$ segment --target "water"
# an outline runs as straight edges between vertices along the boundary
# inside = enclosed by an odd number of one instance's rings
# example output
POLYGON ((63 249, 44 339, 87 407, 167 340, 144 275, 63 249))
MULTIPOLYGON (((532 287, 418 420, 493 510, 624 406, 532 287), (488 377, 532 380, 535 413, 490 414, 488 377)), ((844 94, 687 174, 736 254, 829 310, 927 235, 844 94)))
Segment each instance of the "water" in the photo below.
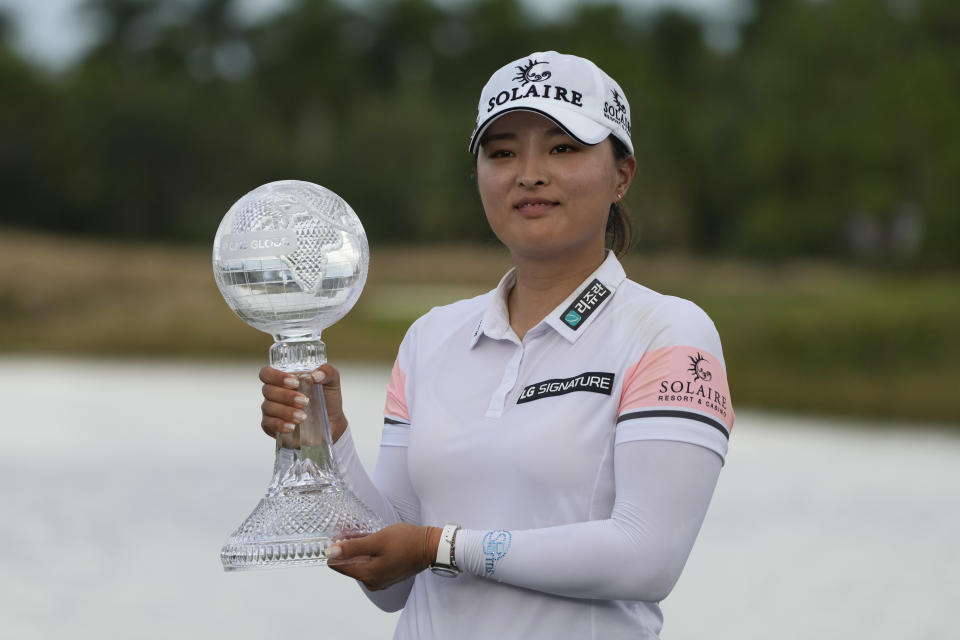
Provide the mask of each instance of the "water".
MULTIPOLYGON (((4 411, 0 424, 0 545, 0 628, 6 638, 256 638, 307 634, 316 638, 390 638, 397 614, 382 613, 368 602, 354 583, 321 567, 224 574, 218 549, 266 491, 273 465, 273 443, 259 432, 259 363, 226 366, 196 363, 160 364, 0 358, 0 381, 4 411)), ((664 639, 955 638, 954 604, 960 585, 960 437, 898 425, 844 425, 739 411, 727 463, 707 519, 678 587, 665 603, 664 639)), ((362 461, 372 468, 378 443, 387 368, 344 366, 345 402, 362 461)))

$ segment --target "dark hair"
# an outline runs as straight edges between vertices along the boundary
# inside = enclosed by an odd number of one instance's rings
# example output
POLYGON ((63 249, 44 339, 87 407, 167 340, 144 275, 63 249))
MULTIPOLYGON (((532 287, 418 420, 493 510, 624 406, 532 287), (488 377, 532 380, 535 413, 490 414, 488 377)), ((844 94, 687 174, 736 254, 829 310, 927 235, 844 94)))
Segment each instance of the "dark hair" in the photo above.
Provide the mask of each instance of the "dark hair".
MULTIPOLYGON (((625 204, 619 201, 611 203, 606 226, 606 233, 605 246, 614 252, 617 257, 622 257, 630 247, 632 242, 632 223, 625 204)), ((615 162, 619 162, 629 157, 631 153, 623 142, 611 134, 610 139, 615 162)), ((470 177, 473 182, 477 182, 477 163, 480 145, 473 155, 473 165, 470 177)))
MULTIPOLYGON (((606 227, 606 246, 613 251, 618 258, 623 256, 630 247, 632 240, 632 225, 629 214, 624 203, 618 201, 611 204, 606 227)), ((612 144, 614 158, 615 162, 619 162, 629 157, 631 154, 624 143, 611 134, 609 138, 612 144)))

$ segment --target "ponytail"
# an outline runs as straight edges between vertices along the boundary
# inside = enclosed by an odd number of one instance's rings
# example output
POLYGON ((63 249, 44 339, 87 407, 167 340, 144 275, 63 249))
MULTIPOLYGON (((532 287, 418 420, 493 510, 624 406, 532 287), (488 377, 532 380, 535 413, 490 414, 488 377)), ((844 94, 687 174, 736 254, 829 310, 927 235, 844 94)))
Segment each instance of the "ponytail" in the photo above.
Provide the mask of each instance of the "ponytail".
MULTIPOLYGON (((632 224, 626 206, 621 202, 614 202, 610 206, 606 228, 606 247, 611 250, 619 258, 629 249, 632 242, 632 224)), ((612 144, 615 162, 619 162, 630 156, 630 152, 620 140, 611 134, 609 138, 612 144)))

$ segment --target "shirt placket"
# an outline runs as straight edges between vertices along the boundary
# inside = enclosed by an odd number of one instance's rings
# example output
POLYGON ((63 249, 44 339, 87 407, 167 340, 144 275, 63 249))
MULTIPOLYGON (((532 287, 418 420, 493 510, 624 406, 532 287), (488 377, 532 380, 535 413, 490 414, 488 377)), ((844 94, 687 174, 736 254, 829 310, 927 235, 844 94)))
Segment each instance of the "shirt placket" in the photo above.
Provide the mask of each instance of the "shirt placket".
POLYGON ((541 337, 549 327, 541 323, 529 331, 522 342, 513 335, 508 338, 515 345, 515 350, 512 356, 505 366, 501 382, 492 395, 486 414, 487 417, 498 418, 502 416, 506 406, 506 400, 516 387, 524 356, 527 349, 533 348, 533 342, 541 337))
POLYGON ((505 406, 506 398, 516 385, 517 380, 524 353, 524 345, 513 336, 510 340, 514 345, 514 352, 505 366, 501 381, 499 385, 492 395, 486 414, 487 417, 498 418, 502 415, 505 406))

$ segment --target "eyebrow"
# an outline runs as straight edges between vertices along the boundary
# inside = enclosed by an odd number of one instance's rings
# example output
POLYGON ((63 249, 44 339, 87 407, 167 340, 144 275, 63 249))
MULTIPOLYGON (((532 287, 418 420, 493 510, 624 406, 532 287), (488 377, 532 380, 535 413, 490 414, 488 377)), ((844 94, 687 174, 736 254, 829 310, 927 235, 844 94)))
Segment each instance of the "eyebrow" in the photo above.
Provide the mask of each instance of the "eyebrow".
MULTIPOLYGON (((480 146, 484 146, 490 142, 500 140, 513 140, 517 138, 517 135, 512 132, 508 131, 503 133, 485 134, 480 141, 480 146)), ((546 135, 551 137, 559 135, 570 135, 560 127, 553 127, 546 131, 546 135)))

